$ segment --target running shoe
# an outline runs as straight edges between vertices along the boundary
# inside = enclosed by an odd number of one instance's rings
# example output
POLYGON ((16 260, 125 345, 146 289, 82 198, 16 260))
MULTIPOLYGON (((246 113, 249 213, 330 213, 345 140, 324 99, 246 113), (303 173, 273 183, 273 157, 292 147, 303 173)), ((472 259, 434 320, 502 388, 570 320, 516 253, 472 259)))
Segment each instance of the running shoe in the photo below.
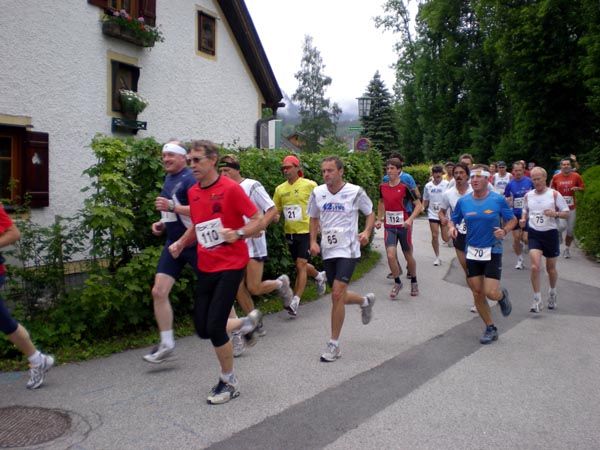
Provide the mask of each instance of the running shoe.
POLYGON ((330 342, 327 345, 325 352, 321 355, 320 360, 323 362, 333 362, 338 359, 341 358, 341 352, 338 346, 330 342))
POLYGON ((386 277, 386 279, 394 279, 393 274, 390 272, 386 277))
POLYGON ((439 257, 435 259, 433 263, 434 266, 440 266, 441 264, 441 260, 439 257))
POLYGON ((521 257, 519 257, 515 266, 515 269, 519 270, 523 270, 524 269, 523 260, 521 257))
POLYGON ((227 382, 222 381, 224 380, 219 379, 218 383, 211 390, 207 398, 207 403, 212 405, 225 403, 241 395, 238 388, 239 384, 235 378, 233 381, 227 382))
POLYGON ((366 306, 362 306, 361 304, 361 315, 362 323, 365 325, 369 323, 371 321, 372 317, 372 311, 376 298, 374 293, 367 293, 366 297, 368 301, 368 305, 366 306))
POLYGON ((174 347, 169 347, 161 342, 161 343, 153 348, 150 353, 143 356, 143 359, 147 362, 157 364, 164 362, 171 358, 174 354, 174 347))
POLYGON ((290 286, 290 281, 288 275, 285 274, 278 277, 278 280, 282 282, 282 286, 277 290, 283 302, 284 308, 288 308, 292 300, 293 292, 290 286))
POLYGON ((25 386, 29 389, 36 389, 40 387, 43 383, 45 378, 46 373, 53 367, 55 361, 53 357, 49 355, 41 354, 42 362, 37 366, 30 366, 30 378, 25 386))
POLYGON ((243 320, 243 324, 238 331, 244 337, 246 346, 251 347, 255 345, 257 341, 256 329, 258 325, 262 319, 262 313, 257 309, 253 309, 243 320))
POLYGON ((550 293, 549 295, 548 302, 548 309, 551 310, 555 309, 557 304, 557 295, 555 292, 554 294, 550 293))
POLYGON ((295 317, 297 316, 298 308, 299 310, 300 299, 298 296, 294 296, 289 306, 285 308, 290 316, 295 317))
POLYGON ((503 316, 509 316, 512 310, 512 305, 510 299, 509 294, 506 288, 502 288, 503 298, 498 302, 500 306, 501 310, 503 316))
POLYGON ((234 357, 238 357, 242 355, 245 350, 246 345, 244 339, 238 330, 237 332, 233 332, 231 337, 233 349, 233 355, 234 357))
POLYGON ((476 306, 474 305, 472 305, 470 309, 470 312, 475 313, 477 313, 478 312, 476 306))
POLYGON ((418 283, 414 282, 411 282, 411 293, 410 295, 414 297, 419 295, 419 292, 418 283))
POLYGON ((537 300, 534 298, 533 302, 530 308, 530 312, 539 313, 543 308, 543 304, 541 299, 537 299, 537 300))
POLYGON ((489 344, 498 339, 498 333, 497 328, 493 325, 489 325, 484 332, 484 333, 480 339, 480 343, 483 344, 489 344))
POLYGON ((390 293, 390 299, 396 299, 397 296, 401 289, 402 289, 403 285, 402 283, 398 284, 399 283, 394 283, 394 285, 390 293))
POLYGON ((321 296, 325 294, 327 285, 327 280, 326 271, 321 271, 323 272, 319 272, 317 277, 315 278, 317 291, 318 295, 321 296))
POLYGON ((569 247, 565 247, 565 249, 563 253, 563 257, 567 259, 570 259, 571 257, 570 249, 569 247))

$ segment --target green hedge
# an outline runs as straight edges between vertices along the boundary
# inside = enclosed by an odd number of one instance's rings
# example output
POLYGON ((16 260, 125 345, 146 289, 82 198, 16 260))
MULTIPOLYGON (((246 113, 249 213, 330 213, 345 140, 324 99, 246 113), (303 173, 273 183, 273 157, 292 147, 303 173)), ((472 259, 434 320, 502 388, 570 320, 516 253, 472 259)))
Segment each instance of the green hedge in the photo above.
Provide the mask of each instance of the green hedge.
POLYGON ((575 234, 580 243, 581 247, 589 254, 600 260, 600 227, 598 226, 600 219, 600 166, 593 166, 585 171, 582 175, 585 185, 585 191, 576 193, 577 208, 577 212, 575 228, 575 234))
MULTIPOLYGON (((74 251, 66 251, 64 245, 77 234, 69 228, 55 226, 56 230, 41 231, 27 223, 17 223, 20 229, 32 230, 23 235, 19 245, 26 249, 35 249, 36 253, 29 252, 22 262, 34 256, 44 263, 32 269, 9 268, 11 276, 8 294, 9 304, 14 304, 14 317, 24 323, 40 347, 49 351, 58 348, 65 342, 87 345, 107 338, 156 328, 153 314, 151 289, 158 260, 162 247, 150 233, 150 223, 157 218, 153 206, 153 200, 158 194, 164 175, 159 165, 160 145, 151 139, 137 140, 124 140, 103 136, 96 136, 92 146, 100 162, 85 172, 91 175, 98 172, 94 180, 102 197, 86 209, 84 214, 69 220, 80 221, 80 229, 88 231, 99 222, 97 234, 110 237, 116 235, 111 227, 122 222, 108 220, 104 211, 116 204, 106 179, 114 184, 116 180, 126 180, 135 186, 125 195, 118 189, 119 208, 124 204, 137 205, 127 219, 132 223, 123 229, 132 229, 131 233, 123 235, 109 247, 118 250, 115 264, 92 266, 82 286, 66 287, 62 277, 63 264, 81 248, 72 245, 74 251), (44 302, 39 302, 40 294, 26 301, 24 294, 34 282, 46 286, 53 284, 58 286, 44 302), (109 163, 118 168, 106 170, 109 163), (50 266, 57 270, 42 270, 50 266)), ((305 176, 321 184, 320 163, 323 157, 337 153, 345 163, 345 177, 347 181, 363 186, 371 198, 376 202, 379 183, 382 175, 382 158, 378 152, 349 153, 336 146, 321 153, 300 155, 305 176)), ((247 149, 238 152, 243 176, 259 180, 272 196, 276 186, 284 181, 280 168, 282 160, 290 152, 283 150, 269 150, 247 149)), ((282 273, 294 274, 293 263, 289 255, 281 223, 271 225, 267 234, 270 258, 265 265, 265 277, 272 278, 282 273)), ((190 270, 175 286, 170 297, 176 318, 187 315, 193 304, 193 276, 190 270)), ((0 340, 0 357, 20 357, 7 340, 0 340)), ((41 293, 47 296, 47 289, 41 293)))

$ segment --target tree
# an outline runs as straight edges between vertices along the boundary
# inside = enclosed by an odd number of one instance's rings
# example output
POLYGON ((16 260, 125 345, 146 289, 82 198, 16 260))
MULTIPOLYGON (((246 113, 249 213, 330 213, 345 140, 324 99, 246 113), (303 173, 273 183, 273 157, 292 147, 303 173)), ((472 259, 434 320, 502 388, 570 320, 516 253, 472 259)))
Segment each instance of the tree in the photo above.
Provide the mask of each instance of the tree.
POLYGON ((337 119, 342 111, 336 103, 330 109, 330 100, 325 97, 325 90, 331 84, 332 79, 324 74, 325 65, 317 48, 313 46, 313 38, 306 34, 303 49, 303 53, 300 70, 294 75, 300 84, 291 99, 299 103, 301 120, 296 130, 302 133, 305 142, 305 146, 308 151, 318 151, 321 139, 335 135, 337 119))
POLYGON ((370 140, 373 146, 382 153, 385 158, 388 158, 390 154, 400 151, 399 146, 398 132, 396 126, 395 112, 392 103, 392 98, 385 85, 378 71, 377 71, 367 87, 367 91, 365 95, 371 99, 371 104, 369 114, 361 119, 362 125, 364 129, 364 133, 370 140))

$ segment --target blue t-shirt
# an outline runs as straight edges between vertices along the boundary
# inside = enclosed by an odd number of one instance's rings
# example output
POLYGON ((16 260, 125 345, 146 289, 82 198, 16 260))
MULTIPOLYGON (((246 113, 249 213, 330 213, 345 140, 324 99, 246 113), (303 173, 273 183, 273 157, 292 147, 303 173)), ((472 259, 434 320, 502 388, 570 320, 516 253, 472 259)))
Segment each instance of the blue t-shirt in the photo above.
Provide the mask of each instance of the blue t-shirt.
POLYGON ((505 189, 504 196, 513 198, 513 211, 516 216, 520 219, 522 210, 523 200, 526 193, 534 188, 533 183, 529 177, 524 176, 520 180, 512 179, 507 185, 505 189))
MULTIPOLYGON (((177 174, 167 174, 160 196, 172 200, 177 204, 185 205, 189 205, 187 193, 188 189, 196 183, 192 170, 188 167, 186 167, 177 174)), ((168 243, 173 242, 180 238, 185 232, 187 227, 182 220, 181 216, 177 214, 177 220, 172 222, 165 222, 168 243)))
MULTIPOLYGON (((400 173, 400 181, 413 193, 413 198, 417 199, 416 190, 417 186, 415 181, 413 177, 409 174, 404 171, 400 173)), ((413 203, 409 200, 407 195, 404 204, 405 208, 408 213, 411 214, 414 208, 413 203)))
POLYGON ((501 219, 508 221, 515 217, 512 210, 508 205, 504 197, 496 192, 488 192, 488 195, 482 199, 475 199, 472 193, 467 194, 459 199, 452 214, 452 219, 453 223, 458 224, 464 219, 467 227, 466 244, 478 248, 492 247, 492 253, 502 254, 502 241, 496 238, 493 233, 496 227, 501 227, 501 219))

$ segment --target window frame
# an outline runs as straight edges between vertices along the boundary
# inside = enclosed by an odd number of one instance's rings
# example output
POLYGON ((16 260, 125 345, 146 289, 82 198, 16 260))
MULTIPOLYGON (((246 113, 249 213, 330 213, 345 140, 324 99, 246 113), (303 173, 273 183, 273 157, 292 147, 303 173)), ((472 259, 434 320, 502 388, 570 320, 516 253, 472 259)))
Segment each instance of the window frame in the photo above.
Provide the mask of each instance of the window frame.
POLYGON ((201 9, 196 9, 196 53, 199 55, 211 58, 216 58, 217 38, 217 16, 201 9), (213 44, 212 48, 203 46, 203 25, 206 20, 209 20, 212 24, 212 40, 213 44))

